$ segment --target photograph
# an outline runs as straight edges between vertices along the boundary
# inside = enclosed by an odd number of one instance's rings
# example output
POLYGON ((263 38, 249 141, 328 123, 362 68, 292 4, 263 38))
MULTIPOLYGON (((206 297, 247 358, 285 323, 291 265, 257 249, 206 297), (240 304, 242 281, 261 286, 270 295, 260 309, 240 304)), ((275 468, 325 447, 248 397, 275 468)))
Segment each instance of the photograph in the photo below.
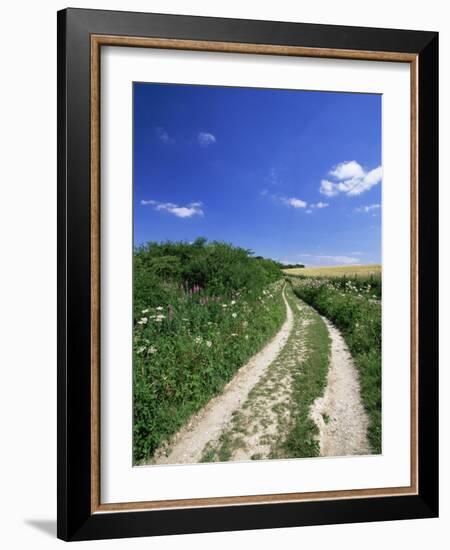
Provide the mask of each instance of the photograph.
POLYGON ((144 466, 380 455, 382 450, 382 94, 161 83, 134 81, 132 85, 133 107, 133 308, 131 321, 133 329, 133 466, 144 466))

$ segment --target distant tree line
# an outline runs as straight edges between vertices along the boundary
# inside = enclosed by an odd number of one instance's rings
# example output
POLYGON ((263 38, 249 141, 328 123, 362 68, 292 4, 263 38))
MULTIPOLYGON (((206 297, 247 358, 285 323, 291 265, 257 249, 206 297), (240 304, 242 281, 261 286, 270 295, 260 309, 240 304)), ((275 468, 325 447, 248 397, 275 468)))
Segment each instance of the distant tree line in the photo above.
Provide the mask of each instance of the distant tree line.
POLYGON ((305 268, 305 265, 303 264, 280 264, 280 268, 283 269, 301 268, 305 268))

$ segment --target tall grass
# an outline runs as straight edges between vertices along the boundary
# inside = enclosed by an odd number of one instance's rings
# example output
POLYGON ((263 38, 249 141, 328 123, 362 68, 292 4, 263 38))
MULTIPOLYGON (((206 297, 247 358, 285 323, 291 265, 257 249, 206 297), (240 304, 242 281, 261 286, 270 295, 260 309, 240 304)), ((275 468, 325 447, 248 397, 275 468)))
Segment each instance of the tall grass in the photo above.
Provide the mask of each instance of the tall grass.
POLYGON ((281 294, 283 284, 281 271, 275 262, 253 257, 249 251, 223 243, 208 243, 202 238, 192 243, 151 243, 136 250, 134 257, 134 410, 133 443, 135 464, 149 460, 156 449, 180 428, 192 414, 199 410, 213 396, 220 392, 233 375, 280 327, 285 315, 285 309, 281 294))
POLYGON ((320 313, 328 318, 341 330, 359 371, 362 399, 370 418, 369 433, 369 439, 374 453, 381 453, 381 300, 381 281, 373 277, 354 280, 346 278, 329 279, 317 278, 290 278, 291 283, 296 294, 320 313))

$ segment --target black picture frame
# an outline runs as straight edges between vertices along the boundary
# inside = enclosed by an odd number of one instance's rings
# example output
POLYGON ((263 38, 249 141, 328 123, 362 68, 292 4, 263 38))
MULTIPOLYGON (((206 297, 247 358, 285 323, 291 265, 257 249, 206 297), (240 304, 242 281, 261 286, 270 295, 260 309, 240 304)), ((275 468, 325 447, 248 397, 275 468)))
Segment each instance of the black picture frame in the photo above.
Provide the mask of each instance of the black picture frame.
POLYGON ((431 32, 230 19, 78 9, 68 9, 58 12, 58 358, 58 535, 63 541, 268 528, 437 517, 438 513, 438 33, 431 32), (92 513, 91 406, 91 228, 90 224, 91 208, 90 88, 91 35, 107 35, 320 48, 358 51, 397 52, 416 54, 418 62, 418 328, 418 491, 415 495, 239 505, 92 513))

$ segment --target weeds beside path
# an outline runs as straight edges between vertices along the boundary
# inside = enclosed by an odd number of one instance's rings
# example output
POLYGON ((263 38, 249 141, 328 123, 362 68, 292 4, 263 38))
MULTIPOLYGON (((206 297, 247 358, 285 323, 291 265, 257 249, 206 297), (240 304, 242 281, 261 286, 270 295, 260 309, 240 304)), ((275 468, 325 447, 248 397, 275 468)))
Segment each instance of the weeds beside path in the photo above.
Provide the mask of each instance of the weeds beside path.
POLYGON ((367 432, 369 419, 361 400, 358 372, 342 335, 329 321, 295 295, 291 286, 287 285, 283 290, 282 295, 286 310, 286 319, 275 337, 243 367, 239 369, 220 395, 213 398, 179 430, 175 436, 158 448, 150 464, 173 464, 234 461, 362 454, 371 453, 367 432))
POLYGON ((342 279, 294 278, 290 279, 294 291, 297 296, 312 306, 321 314, 331 321, 343 336, 359 372, 359 382, 362 401, 369 416, 368 436, 372 452, 376 454, 381 452, 381 412, 382 408, 381 389, 381 278, 370 277, 365 279, 342 279))
POLYGON ((252 389, 283 348, 292 330, 293 322, 292 311, 287 301, 283 289, 283 298, 286 308, 286 320, 277 334, 260 352, 253 356, 247 364, 243 366, 226 386, 221 394, 211 399, 207 405, 191 418, 187 424, 167 443, 157 449, 150 463, 155 464, 169 464, 192 463, 200 462, 205 447, 210 440, 218 438, 224 428, 230 421, 234 412, 239 409, 246 399, 252 389))
POLYGON ((319 454, 318 431, 317 427, 309 415, 310 408, 315 399, 323 393, 328 366, 329 344, 327 329, 323 321, 316 312, 293 295, 289 286, 286 291, 288 303, 293 317, 293 329, 283 349, 254 387, 240 408, 234 411, 231 420, 217 437, 210 440, 203 451, 202 461, 255 460, 273 458, 295 458, 316 456, 319 454))

